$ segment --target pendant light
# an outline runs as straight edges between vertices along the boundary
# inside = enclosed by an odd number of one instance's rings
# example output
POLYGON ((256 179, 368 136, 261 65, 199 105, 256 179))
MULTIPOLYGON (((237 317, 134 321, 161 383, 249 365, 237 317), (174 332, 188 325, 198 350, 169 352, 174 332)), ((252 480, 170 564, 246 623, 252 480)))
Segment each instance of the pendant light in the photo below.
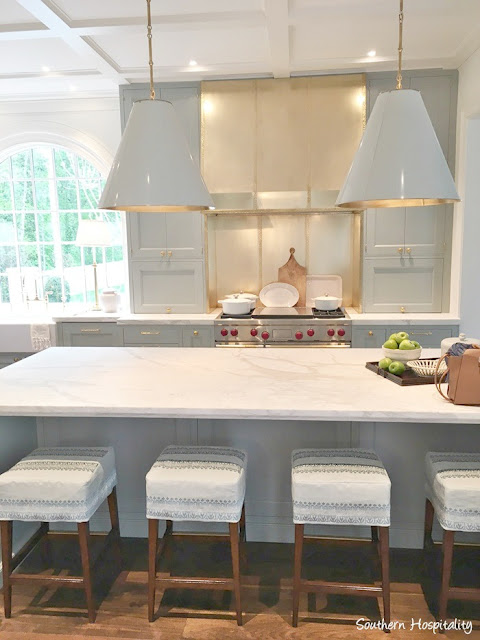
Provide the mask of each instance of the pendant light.
POLYGON ((398 69, 396 90, 382 93, 377 98, 349 172, 335 204, 340 207, 359 209, 434 205, 459 201, 459 197, 451 174, 419 91, 402 89, 403 17, 403 0, 400 0, 399 27, 398 69))
POLYGON ((161 100, 156 100, 153 79, 152 38, 151 13, 150 8, 151 0, 147 0, 148 37, 150 80, 150 99, 135 102, 130 115, 105 186, 98 205, 99 209, 147 212, 195 211, 215 208, 202 177, 199 168, 193 159, 187 144, 186 138, 172 104, 161 100))

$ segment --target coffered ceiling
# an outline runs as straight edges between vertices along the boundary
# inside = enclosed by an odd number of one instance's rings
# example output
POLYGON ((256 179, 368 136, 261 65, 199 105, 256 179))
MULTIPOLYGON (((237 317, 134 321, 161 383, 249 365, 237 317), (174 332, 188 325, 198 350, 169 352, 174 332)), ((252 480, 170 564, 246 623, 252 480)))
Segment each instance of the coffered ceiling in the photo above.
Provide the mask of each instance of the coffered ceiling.
MULTIPOLYGON (((152 0, 153 42, 156 81, 181 81, 223 78, 262 77, 281 77, 319 73, 394 69, 396 64, 398 0, 152 0)), ((145 0, 0 0, 0 99, 118 95, 118 84, 148 81, 145 0)), ((404 57, 406 68, 456 68, 480 46, 480 0, 405 0, 404 57)))

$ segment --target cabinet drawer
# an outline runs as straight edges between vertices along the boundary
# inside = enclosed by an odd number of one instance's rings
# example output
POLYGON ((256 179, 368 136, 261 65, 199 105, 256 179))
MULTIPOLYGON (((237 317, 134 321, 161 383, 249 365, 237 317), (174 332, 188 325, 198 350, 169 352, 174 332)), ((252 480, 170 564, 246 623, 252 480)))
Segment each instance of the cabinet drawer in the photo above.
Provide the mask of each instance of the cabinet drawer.
POLYGON ((70 323, 62 323, 61 329, 63 340, 63 346, 82 347, 109 347, 122 345, 121 336, 121 332, 116 323, 107 322, 103 323, 79 323, 74 322, 70 323))
POLYGON ((206 327, 200 327, 191 326, 183 328, 183 347, 214 347, 214 342, 213 327, 208 326, 206 327))
POLYGON ((392 328, 391 333, 396 333, 400 331, 406 331, 409 335, 411 339, 417 341, 423 348, 440 348, 441 342, 444 338, 453 336, 452 331, 450 327, 439 327, 435 328, 423 327, 411 327, 405 326, 402 328, 392 328))
POLYGON ((148 345, 166 345, 179 346, 181 343, 181 332, 180 327, 164 325, 160 326, 150 325, 124 326, 123 331, 125 345, 139 345, 143 344, 148 345))
POLYGON ((354 327, 352 334, 352 347, 357 348, 376 348, 382 346, 386 339, 386 330, 383 328, 354 327))

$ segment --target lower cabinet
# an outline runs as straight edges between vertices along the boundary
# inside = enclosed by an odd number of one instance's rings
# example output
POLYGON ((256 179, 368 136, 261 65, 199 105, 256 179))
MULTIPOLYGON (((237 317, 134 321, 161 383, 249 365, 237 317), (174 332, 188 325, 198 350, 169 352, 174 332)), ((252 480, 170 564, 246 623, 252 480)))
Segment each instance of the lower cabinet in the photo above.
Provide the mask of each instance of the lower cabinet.
POLYGON ((443 278, 443 258, 406 258, 380 258, 364 259, 363 289, 364 287, 363 308, 364 313, 374 312, 387 313, 408 312, 412 313, 433 312, 442 312, 443 278))
POLYGON ((77 322, 57 324, 57 339, 58 343, 64 346, 77 347, 109 347, 122 346, 122 337, 121 328, 114 322, 102 322, 104 323, 88 322, 83 323, 77 322))
POLYGON ((207 326, 197 327, 193 326, 184 327, 182 331, 183 347, 214 347, 214 333, 213 326, 207 326))
POLYGON ((27 357, 32 354, 24 353, 2 353, 0 356, 0 369, 4 368, 27 357))
POLYGON ((123 340, 124 346, 140 346, 179 347, 182 343, 182 332, 181 327, 169 325, 127 325, 123 327, 123 340))
POLYGON ((409 334, 410 338, 420 343, 423 348, 440 348, 441 342, 444 338, 458 335, 459 331, 459 327, 455 325, 444 325, 432 327, 429 325, 416 325, 410 326, 406 324, 402 325, 395 325, 382 326, 354 325, 352 328, 352 347, 357 348, 377 348, 381 347, 391 334, 405 331, 409 334))

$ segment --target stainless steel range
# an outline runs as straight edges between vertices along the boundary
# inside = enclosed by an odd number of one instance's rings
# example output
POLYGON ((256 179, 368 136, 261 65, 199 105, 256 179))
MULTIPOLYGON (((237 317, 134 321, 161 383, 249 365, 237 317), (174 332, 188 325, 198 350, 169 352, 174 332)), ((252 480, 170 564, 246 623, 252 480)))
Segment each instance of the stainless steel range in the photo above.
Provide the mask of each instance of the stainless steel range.
POLYGON ((280 347, 284 346, 307 347, 351 347, 351 321, 344 309, 340 308, 334 311, 320 311, 310 308, 284 308, 260 307, 254 309, 249 315, 236 317, 223 315, 215 321, 215 346, 220 347, 280 347))

